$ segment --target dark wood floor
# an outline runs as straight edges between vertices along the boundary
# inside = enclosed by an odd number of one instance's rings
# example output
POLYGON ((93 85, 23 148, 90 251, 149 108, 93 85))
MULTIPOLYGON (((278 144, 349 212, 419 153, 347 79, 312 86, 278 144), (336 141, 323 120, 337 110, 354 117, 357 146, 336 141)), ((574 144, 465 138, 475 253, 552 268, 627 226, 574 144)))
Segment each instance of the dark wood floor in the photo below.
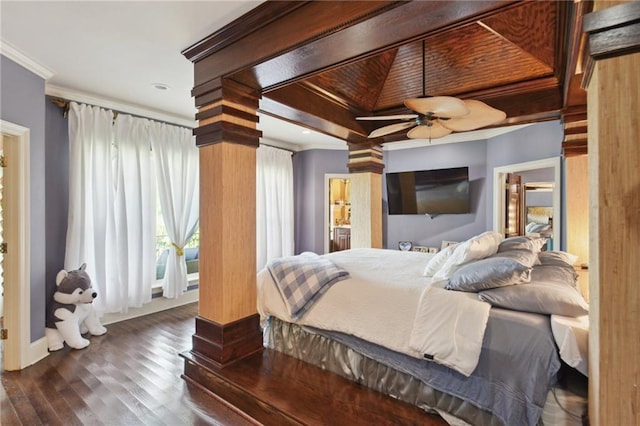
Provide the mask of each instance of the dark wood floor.
POLYGON ((228 425, 246 425, 250 423, 205 393, 191 387, 180 377, 184 368, 184 361, 178 354, 191 348, 191 337, 194 331, 197 303, 107 326, 108 334, 92 338, 88 348, 81 350, 64 349, 50 354, 47 358, 22 371, 2 373, 2 386, 0 390, 0 425, 228 425))
MULTIPOLYGON (((191 385, 181 378, 184 368, 184 360, 179 354, 191 348, 191 337, 194 332, 197 303, 143 317, 110 325, 107 335, 92 338, 90 346, 82 350, 65 349, 53 353, 35 365, 19 372, 2 372, 0 394, 0 425, 226 425, 279 424, 271 421, 256 421, 234 411, 209 393, 191 385)), ((430 416, 418 409, 281 354, 267 351, 217 373, 232 386, 242 388, 244 400, 255 398, 260 405, 275 404, 273 410, 289 410, 295 424, 351 424, 402 425, 417 424, 432 426, 446 424, 437 416, 430 416)))

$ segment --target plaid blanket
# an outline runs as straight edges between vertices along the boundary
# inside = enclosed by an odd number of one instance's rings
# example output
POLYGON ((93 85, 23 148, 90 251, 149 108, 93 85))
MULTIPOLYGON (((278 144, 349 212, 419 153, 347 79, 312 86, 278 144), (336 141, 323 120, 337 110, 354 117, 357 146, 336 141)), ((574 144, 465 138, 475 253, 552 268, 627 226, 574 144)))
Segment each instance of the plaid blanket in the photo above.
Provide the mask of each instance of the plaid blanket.
POLYGON ((276 259, 270 262, 267 267, 278 289, 293 320, 300 318, 319 297, 333 284, 348 277, 349 273, 329 260, 311 252, 305 252, 299 255, 276 259))

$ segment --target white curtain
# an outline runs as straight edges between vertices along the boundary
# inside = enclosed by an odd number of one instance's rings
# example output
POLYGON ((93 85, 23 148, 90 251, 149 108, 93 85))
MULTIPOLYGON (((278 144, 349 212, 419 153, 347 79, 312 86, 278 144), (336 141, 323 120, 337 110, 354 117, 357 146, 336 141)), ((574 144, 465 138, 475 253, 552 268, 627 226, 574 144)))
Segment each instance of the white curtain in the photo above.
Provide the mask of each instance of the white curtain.
POLYGON ((139 307, 151 301, 151 290, 155 277, 155 247, 156 197, 153 166, 151 152, 149 128, 152 124, 150 120, 119 114, 114 125, 116 157, 115 172, 116 176, 115 199, 117 251, 119 282, 108 290, 105 300, 109 312, 126 312, 128 307, 139 307))
POLYGON ((262 145, 257 149, 256 216, 257 270, 261 270, 270 260, 294 254, 294 223, 293 200, 293 179, 292 152, 262 145))
POLYGON ((65 270, 76 269, 83 263, 87 263, 87 270, 99 295, 94 303, 97 311, 104 312, 108 293, 107 289, 118 282, 116 231, 114 200, 115 177, 113 171, 113 155, 112 144, 114 139, 113 118, 113 111, 72 102, 70 106, 69 121, 69 202, 68 223, 65 260, 65 270))
POLYGON ((168 125, 161 123, 154 123, 151 127, 151 139, 157 174, 158 192, 164 221, 172 246, 167 261, 163 286, 163 295, 168 298, 176 298, 182 295, 187 288, 187 270, 183 252, 185 245, 198 227, 199 211, 199 160, 198 151, 191 130, 168 125))

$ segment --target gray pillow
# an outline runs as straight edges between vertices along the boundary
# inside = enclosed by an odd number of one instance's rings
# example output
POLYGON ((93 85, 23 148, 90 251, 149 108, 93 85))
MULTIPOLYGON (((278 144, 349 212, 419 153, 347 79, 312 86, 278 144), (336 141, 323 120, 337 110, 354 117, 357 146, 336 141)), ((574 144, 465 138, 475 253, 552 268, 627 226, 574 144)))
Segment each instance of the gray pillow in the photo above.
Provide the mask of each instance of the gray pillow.
POLYGON ((524 249, 514 249, 510 250, 499 252, 489 257, 500 257, 509 258, 514 260, 524 265, 524 266, 531 267, 539 263, 538 254, 530 250, 524 249))
POLYGON ((571 267, 576 262, 577 258, 576 256, 566 252, 560 251, 542 251, 538 253, 539 263, 543 264, 566 265, 571 267))
POLYGON ((588 314, 588 305, 576 288, 567 283, 539 280, 520 285, 487 290, 479 293, 479 298, 495 306, 513 310, 543 314, 576 317, 588 314))
POLYGON ((454 273, 445 288, 449 290, 453 290, 469 292, 476 292, 481 290, 512 285, 529 281, 531 268, 527 267, 518 261, 504 257, 489 257, 463 266, 454 273))
POLYGON ((547 238, 543 237, 519 236, 514 237, 510 237, 505 239, 499 244, 498 248, 498 252, 502 252, 511 250, 516 249, 522 249, 529 250, 536 253, 540 252, 547 240, 547 238))
POLYGON ((547 281, 570 284, 572 287, 576 287, 576 281, 578 276, 574 268, 566 264, 542 264, 540 265, 535 265, 532 270, 531 277, 531 281, 547 281))

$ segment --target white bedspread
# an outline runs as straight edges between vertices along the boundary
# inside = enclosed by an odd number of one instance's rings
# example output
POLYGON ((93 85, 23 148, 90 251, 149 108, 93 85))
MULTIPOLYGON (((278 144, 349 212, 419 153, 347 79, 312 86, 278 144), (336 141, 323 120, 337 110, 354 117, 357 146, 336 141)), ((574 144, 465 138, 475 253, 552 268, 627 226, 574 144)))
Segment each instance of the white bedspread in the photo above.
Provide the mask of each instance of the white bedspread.
POLYGON ((576 369, 588 377, 588 347, 589 319, 588 315, 573 318, 556 315, 551 315, 550 321, 553 334, 558 347, 561 358, 570 366, 576 369))
POLYGON ((454 369, 467 376, 471 375, 477 366, 491 306, 487 303, 478 300, 476 294, 445 290, 428 285, 422 294, 410 338, 410 347, 420 353, 425 354, 425 358, 430 359, 454 369))
MULTIPOLYGON (((426 287, 430 285, 430 279, 423 276, 424 267, 433 254, 377 249, 353 249, 324 255, 337 265, 349 271, 351 277, 335 284, 316 302, 310 310, 297 321, 293 321, 268 271, 263 270, 258 273, 258 311, 263 318, 274 316, 282 320, 327 330, 343 332, 402 353, 422 359, 425 354, 410 347, 410 338, 421 295, 426 287)), ((443 315, 456 322, 457 315, 451 310, 444 310, 443 315)), ((443 335, 449 331, 442 329, 443 335)))

